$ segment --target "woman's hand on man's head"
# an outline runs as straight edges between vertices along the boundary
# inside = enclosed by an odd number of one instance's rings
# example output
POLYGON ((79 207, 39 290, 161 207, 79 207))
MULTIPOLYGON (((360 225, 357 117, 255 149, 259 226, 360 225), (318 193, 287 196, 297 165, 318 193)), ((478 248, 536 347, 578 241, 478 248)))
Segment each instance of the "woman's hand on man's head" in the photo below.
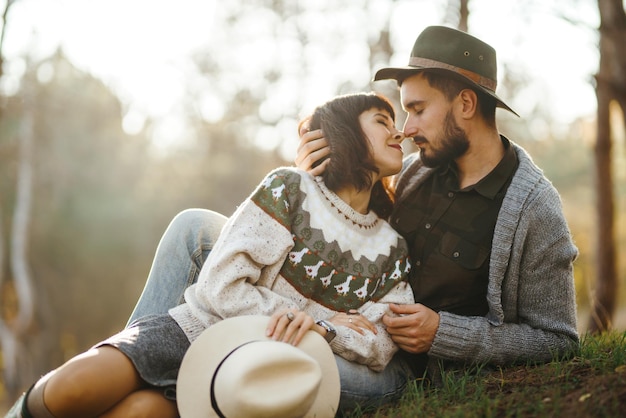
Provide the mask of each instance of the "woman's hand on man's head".
POLYGON ((309 131, 307 126, 303 125, 300 129, 300 142, 295 160, 296 166, 300 169, 308 172, 314 176, 322 174, 330 160, 328 157, 321 164, 314 166, 316 162, 328 156, 330 152, 330 150, 321 130, 309 131))

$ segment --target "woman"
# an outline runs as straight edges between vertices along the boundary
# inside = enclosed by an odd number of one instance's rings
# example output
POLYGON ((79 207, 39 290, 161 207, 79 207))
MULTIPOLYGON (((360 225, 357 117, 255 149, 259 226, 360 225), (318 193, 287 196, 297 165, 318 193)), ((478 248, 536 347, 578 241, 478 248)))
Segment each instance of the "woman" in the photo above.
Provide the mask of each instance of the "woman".
POLYGON ((315 178, 297 168, 280 168, 271 172, 229 219, 202 270, 197 283, 185 291, 186 303, 172 309, 165 315, 140 318, 125 330, 69 361, 37 382, 27 395, 23 415, 38 417, 130 416, 137 411, 152 417, 176 417, 175 386, 178 369, 188 347, 206 328, 225 318, 251 314, 271 316, 266 334, 273 339, 297 345, 308 330, 314 330, 326 338, 334 353, 349 361, 365 364, 373 370, 381 371, 397 350, 381 323, 382 315, 389 314, 388 303, 413 303, 412 292, 406 281, 409 266, 406 242, 384 221, 392 207, 392 198, 385 186, 386 177, 396 174, 402 167, 402 133, 395 128, 393 107, 387 99, 372 92, 338 97, 322 105, 306 121, 311 129, 323 129, 330 146, 330 157, 323 175, 315 178))

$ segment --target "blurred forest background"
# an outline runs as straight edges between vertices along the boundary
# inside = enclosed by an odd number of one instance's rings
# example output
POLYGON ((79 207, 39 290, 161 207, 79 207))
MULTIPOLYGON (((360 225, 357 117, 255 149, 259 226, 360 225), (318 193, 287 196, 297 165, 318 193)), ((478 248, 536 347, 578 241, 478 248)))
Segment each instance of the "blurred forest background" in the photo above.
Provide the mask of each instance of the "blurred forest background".
MULTIPOLYGON (((468 30, 496 46, 497 40, 483 37, 473 18, 493 19, 486 1, 432 0, 428 7, 437 11, 423 24, 415 24, 402 38, 394 19, 419 13, 427 2, 402 0, 306 1, 273 0, 221 1, 206 25, 207 42, 196 49, 172 77, 153 78, 153 91, 167 90, 172 82, 184 90, 179 103, 160 118, 140 110, 116 86, 79 67, 59 48, 44 57, 24 51, 20 57, 1 55, 0 98, 0 360, 3 376, 0 386, 0 412, 38 375, 123 327, 143 287, 160 236, 175 213, 190 207, 208 208, 230 215, 268 170, 280 165, 292 165, 297 139, 296 122, 315 105, 339 93, 377 89, 398 101, 398 93, 392 82, 369 83, 374 70, 389 64, 406 64, 414 38, 426 25, 468 23, 468 30)), ((589 310, 598 281, 598 224, 595 150, 597 131, 595 112, 566 121, 552 108, 542 87, 528 75, 528 68, 540 64, 527 55, 498 51, 500 62, 499 95, 523 116, 518 119, 501 111, 498 115, 501 132, 526 148, 563 196, 564 208, 581 255, 575 264, 581 332, 587 330, 589 310)), ((609 326, 626 329, 622 311, 626 300, 626 228, 623 214, 626 203, 626 155, 623 113, 611 104, 610 168, 615 223, 611 223, 609 248, 615 250, 616 308, 609 326)), ((547 2, 537 1, 509 2, 523 30, 499 35, 523 38, 540 16, 590 36, 595 62, 585 62, 591 69, 588 80, 593 89, 600 61, 598 0, 575 0, 547 2)), ((4 1, 2 40, 11 36, 12 12, 25 0, 4 1)), ((175 30, 173 22, 163 21, 164 30, 175 30)), ((33 51, 40 39, 32 35, 33 51)))

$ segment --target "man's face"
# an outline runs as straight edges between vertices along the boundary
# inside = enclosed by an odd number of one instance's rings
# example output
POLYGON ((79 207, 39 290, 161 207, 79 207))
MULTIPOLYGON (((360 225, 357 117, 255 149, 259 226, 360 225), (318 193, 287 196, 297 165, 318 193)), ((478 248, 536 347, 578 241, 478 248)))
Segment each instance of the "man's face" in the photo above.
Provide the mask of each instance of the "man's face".
POLYGON ((465 154, 470 145, 465 131, 458 125, 453 112, 453 102, 448 101, 442 92, 430 86, 427 80, 419 73, 404 80, 400 89, 402 106, 407 113, 404 129, 405 137, 412 137, 414 142, 420 149, 420 158, 427 167, 435 167, 449 163, 465 154))

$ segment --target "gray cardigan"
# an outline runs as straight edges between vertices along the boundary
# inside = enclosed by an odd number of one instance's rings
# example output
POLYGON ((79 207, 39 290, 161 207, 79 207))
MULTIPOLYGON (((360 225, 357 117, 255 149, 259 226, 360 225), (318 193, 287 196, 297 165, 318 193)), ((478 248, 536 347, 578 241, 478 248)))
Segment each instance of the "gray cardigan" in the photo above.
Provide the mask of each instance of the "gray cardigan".
MULTIPOLYGON (((573 276, 573 262, 578 254, 564 216, 558 192, 522 148, 511 142, 517 153, 519 164, 502 204, 495 228, 490 263, 487 299, 490 312, 484 317, 467 317, 440 311, 440 325, 429 353, 429 357, 464 362, 510 364, 519 361, 548 361, 577 348, 578 342, 575 290, 573 276)), ((396 183, 396 198, 399 203, 434 171, 423 166, 416 153, 407 158, 396 183)))

